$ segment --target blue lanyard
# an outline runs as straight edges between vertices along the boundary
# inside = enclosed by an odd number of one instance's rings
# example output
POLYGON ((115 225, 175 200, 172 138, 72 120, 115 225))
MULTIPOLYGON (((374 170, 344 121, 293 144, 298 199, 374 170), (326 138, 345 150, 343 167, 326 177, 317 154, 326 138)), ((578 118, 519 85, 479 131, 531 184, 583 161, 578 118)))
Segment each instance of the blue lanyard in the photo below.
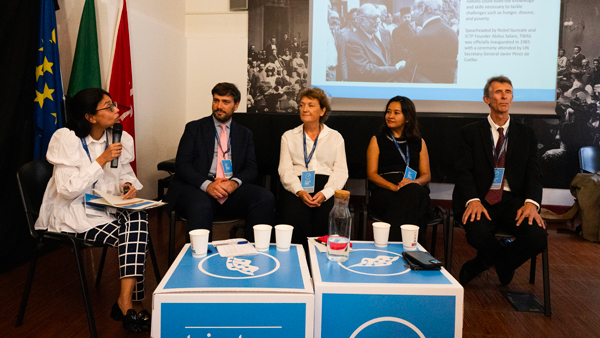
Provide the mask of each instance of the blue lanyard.
MULTIPOLYGON (((219 148, 223 154, 223 158, 225 158, 225 155, 229 153, 231 149, 230 142, 230 137, 228 137, 227 150, 225 151, 223 151, 222 144, 221 146, 219 134, 217 129, 215 125, 215 137, 219 148)), ((223 132, 226 132, 226 130, 223 130, 223 132)))
POLYGON ((391 136, 392 140, 399 152, 401 156, 406 164, 407 167, 409 167, 410 157, 409 148, 407 142, 406 145, 406 149, 407 153, 406 156, 405 156, 393 134, 389 136, 391 136))
POLYGON ((506 135, 503 142, 502 147, 499 153, 497 155, 496 152, 496 148, 494 144, 493 135, 493 133, 490 133, 492 143, 494 158, 495 164, 497 165, 499 159, 505 150, 506 145, 508 137, 508 127, 506 130, 506 135))
MULTIPOLYGON (((91 156, 85 138, 80 138, 82 145, 91 163, 93 162, 91 158, 91 156)), ((108 133, 105 132, 106 137, 105 150, 108 148, 108 133)))
POLYGON ((306 135, 303 129, 302 134, 303 132, 303 137, 304 155, 305 165, 308 172, 308 165, 310 162, 315 151, 320 133, 318 134, 314 142, 313 147, 309 155, 307 156, 306 136, 306 135))

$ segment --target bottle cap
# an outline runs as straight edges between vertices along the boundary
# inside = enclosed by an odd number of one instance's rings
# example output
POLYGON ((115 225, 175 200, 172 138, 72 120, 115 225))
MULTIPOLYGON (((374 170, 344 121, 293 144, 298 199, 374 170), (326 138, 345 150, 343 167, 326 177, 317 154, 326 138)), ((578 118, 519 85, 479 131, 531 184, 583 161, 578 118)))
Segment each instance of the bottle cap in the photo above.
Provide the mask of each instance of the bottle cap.
POLYGON ((334 196, 336 197, 334 198, 349 198, 350 196, 350 192, 345 190, 335 190, 334 196))

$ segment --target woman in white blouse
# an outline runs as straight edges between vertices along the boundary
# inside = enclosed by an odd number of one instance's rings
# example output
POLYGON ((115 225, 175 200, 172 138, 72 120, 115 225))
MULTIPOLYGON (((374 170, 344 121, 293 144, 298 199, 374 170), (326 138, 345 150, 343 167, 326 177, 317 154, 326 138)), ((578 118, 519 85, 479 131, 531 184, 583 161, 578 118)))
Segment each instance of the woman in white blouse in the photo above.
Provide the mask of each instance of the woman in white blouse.
POLYGON ((277 211, 279 223, 294 225, 293 242, 307 245, 307 237, 326 235, 328 231, 328 216, 333 204, 334 191, 343 188, 348 177, 344 141, 340 133, 328 127, 324 124, 331 110, 327 95, 320 88, 307 88, 298 93, 299 113, 303 124, 284 133, 281 141, 280 160, 278 170, 281 182, 285 190, 280 194, 277 211))
POLYGON ((122 322, 125 329, 137 332, 150 330, 150 315, 142 306, 141 301, 144 297, 144 276, 146 255, 148 240, 148 220, 146 212, 134 212, 90 207, 84 203, 86 195, 95 195, 97 191, 105 192, 113 195, 121 195, 123 199, 134 198, 141 185, 130 165, 134 158, 134 149, 133 138, 126 132, 122 132, 121 143, 112 143, 112 127, 119 119, 117 103, 112 101, 108 92, 98 88, 89 88, 78 92, 70 103, 68 128, 58 129, 51 138, 46 156, 48 161, 54 165, 54 173, 47 186, 44 196, 39 217, 35 224, 36 229, 72 233, 84 240, 104 243, 118 248, 120 272, 120 294, 111 311, 110 317, 122 322), (110 162, 118 156, 118 168, 111 168, 110 162))

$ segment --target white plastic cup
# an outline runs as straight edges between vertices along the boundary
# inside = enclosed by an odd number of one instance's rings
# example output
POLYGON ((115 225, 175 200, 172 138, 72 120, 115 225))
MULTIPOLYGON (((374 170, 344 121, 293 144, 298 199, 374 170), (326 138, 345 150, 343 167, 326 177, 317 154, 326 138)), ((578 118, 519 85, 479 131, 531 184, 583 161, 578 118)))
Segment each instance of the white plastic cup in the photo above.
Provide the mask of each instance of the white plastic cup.
POLYGON ((405 224, 401 226, 401 230, 404 250, 417 250, 417 243, 419 227, 415 225, 405 224))
POLYGON ((291 244, 292 235, 294 227, 290 225, 284 224, 280 224, 275 226, 276 243, 276 247, 278 251, 289 251, 291 244))
POLYGON ((192 250, 192 256, 197 258, 206 256, 208 247, 208 240, 210 231, 206 229, 197 229, 189 232, 190 239, 192 250))
POLYGON ((389 223, 381 222, 374 222, 373 225, 374 243, 376 247, 386 247, 388 243, 390 229, 391 225, 389 223))
POLYGON ((270 239, 272 227, 271 225, 261 224, 253 226, 255 241, 255 247, 257 251, 268 251, 270 243, 270 239))

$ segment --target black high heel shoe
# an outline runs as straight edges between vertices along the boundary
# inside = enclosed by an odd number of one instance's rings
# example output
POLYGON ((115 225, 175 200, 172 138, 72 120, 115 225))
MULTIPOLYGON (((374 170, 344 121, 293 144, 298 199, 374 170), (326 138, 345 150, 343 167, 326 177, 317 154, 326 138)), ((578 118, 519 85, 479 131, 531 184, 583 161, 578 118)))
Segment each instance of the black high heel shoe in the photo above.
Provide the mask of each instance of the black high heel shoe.
POLYGON ((142 332, 142 328, 138 324, 138 314, 132 309, 127 310, 126 314, 124 316, 117 302, 116 301, 111 310, 110 317, 114 320, 123 322, 123 326, 127 331, 136 332, 142 332))
POLYGON ((150 332, 151 328, 151 317, 148 311, 147 310, 143 310, 138 313, 138 327, 144 332, 150 332))

